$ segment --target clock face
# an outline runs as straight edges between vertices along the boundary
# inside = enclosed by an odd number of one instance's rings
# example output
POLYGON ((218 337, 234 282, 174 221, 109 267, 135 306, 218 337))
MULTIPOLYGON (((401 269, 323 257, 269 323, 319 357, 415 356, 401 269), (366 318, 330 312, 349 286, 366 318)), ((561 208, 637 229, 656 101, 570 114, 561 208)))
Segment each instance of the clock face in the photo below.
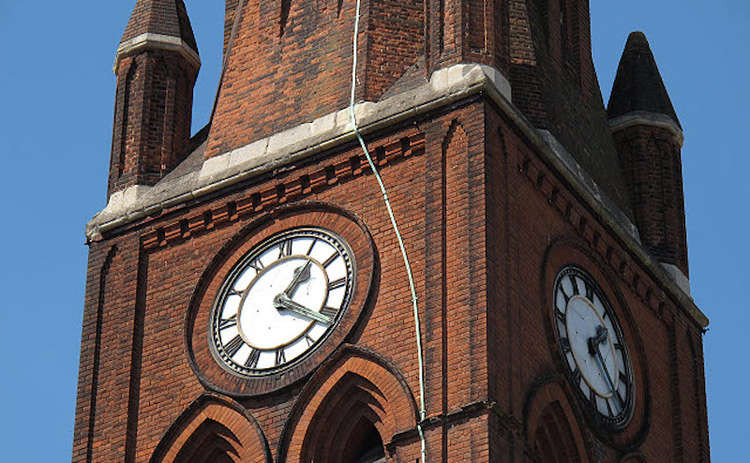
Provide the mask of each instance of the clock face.
POLYGON ((353 255, 348 245, 336 234, 320 228, 297 228, 272 236, 251 249, 230 272, 219 293, 210 318, 210 344, 215 358, 233 373, 250 377, 274 374, 291 367, 323 343, 349 306, 355 283, 353 255))
POLYGON ((559 347, 565 360, 571 382, 601 421, 613 428, 620 428, 627 423, 633 409, 633 380, 631 365, 621 330, 611 306, 600 288, 589 274, 577 266, 567 266, 558 274, 554 288, 554 318, 559 347))

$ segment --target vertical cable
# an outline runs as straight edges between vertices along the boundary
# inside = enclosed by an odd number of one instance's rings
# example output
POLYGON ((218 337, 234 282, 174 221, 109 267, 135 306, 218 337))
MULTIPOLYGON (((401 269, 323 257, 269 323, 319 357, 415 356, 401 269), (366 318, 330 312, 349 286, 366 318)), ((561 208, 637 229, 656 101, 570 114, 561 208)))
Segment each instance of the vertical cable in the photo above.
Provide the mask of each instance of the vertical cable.
POLYGON ((424 365, 423 358, 420 322, 416 291, 412 272, 405 247, 387 194, 385 186, 359 131, 354 110, 355 104, 356 79, 360 10, 360 0, 356 0, 356 7, 353 38, 353 55, 351 89, 349 110, 354 132, 364 153, 368 163, 379 185, 383 198, 403 259, 408 278, 411 293, 417 345, 419 387, 420 401, 419 421, 416 425, 421 444, 421 462, 426 463, 426 445, 422 425, 426 417, 425 402, 424 365))

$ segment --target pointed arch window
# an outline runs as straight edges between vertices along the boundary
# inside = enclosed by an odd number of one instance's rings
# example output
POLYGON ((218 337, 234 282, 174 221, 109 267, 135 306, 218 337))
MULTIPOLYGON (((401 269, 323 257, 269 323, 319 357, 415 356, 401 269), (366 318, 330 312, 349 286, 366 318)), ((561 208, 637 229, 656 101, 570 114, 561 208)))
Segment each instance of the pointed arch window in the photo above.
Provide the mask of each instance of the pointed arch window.
POLYGON ((287 424, 280 447, 279 460, 291 463, 384 463, 391 458, 398 458, 398 448, 391 457, 386 457, 387 449, 395 436, 415 429, 417 416, 416 404, 401 374, 373 352, 346 345, 330 363, 316 373, 302 392, 287 424))
POLYGON ((172 425, 154 451, 148 463, 272 463, 271 455, 264 435, 255 418, 239 404, 225 397, 208 393, 195 400, 172 425))
POLYGON ((378 387, 360 375, 351 373, 344 376, 323 402, 311 424, 304 446, 305 461, 327 463, 373 463, 385 458, 382 438, 378 428, 382 428, 384 411, 382 402, 386 399, 378 387))
POLYGON ((239 442, 238 438, 229 429, 217 422, 209 419, 202 423, 182 448, 175 459, 175 463, 234 463, 239 462, 239 455, 237 449, 239 442))
POLYGON ((534 434, 533 449, 535 461, 542 463, 576 463, 581 461, 572 431, 559 402, 555 401, 551 403, 544 409, 538 426, 534 434))

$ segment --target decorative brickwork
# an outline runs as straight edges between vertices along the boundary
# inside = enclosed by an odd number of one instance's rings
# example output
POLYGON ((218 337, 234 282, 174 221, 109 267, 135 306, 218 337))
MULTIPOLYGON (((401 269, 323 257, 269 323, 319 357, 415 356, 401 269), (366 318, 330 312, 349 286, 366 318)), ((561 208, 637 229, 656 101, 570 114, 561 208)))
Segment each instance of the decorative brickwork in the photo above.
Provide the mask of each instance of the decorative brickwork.
MULTIPOLYGON (((103 218, 110 225, 91 235, 72 462, 148 463, 419 462, 423 436, 427 463, 709 461, 702 337, 707 320, 663 264, 672 264, 687 274, 678 123, 665 114, 607 121, 591 59, 588 2, 581 0, 515 0, 398 2, 371 0, 363 2, 357 94, 358 101, 396 95, 398 118, 380 118, 363 132, 393 209, 413 273, 423 356, 418 357, 411 291, 398 242, 376 180, 351 133, 316 131, 316 140, 294 152, 244 150, 237 164, 214 156, 348 107, 353 1, 226 1, 225 70, 215 114, 208 128, 188 141, 192 87, 198 67, 183 1, 138 1, 117 60, 118 81, 109 193, 119 191, 103 218), (215 300, 238 263, 267 238, 301 227, 324 228, 349 243, 353 284, 349 304, 318 345, 312 342, 297 360, 243 376, 215 359, 215 300), (612 306, 606 315, 616 321, 631 370, 626 377, 632 401, 618 426, 609 426, 573 381, 555 326, 555 277, 570 264, 586 271, 612 306), (475 80, 479 67, 453 66, 430 78, 432 70, 462 62, 483 62, 494 79, 475 80), (503 77, 510 81, 513 104, 503 95, 503 77), (419 92, 420 104, 407 100, 419 92)), ((309 285, 302 265, 267 284, 269 298, 240 296, 236 304, 267 304, 271 315, 280 317, 276 299, 309 285)), ((603 340, 598 332, 581 337, 595 351, 603 340)), ((283 316, 310 316, 303 305, 283 316)), ((279 142, 292 150, 293 139, 279 142)), ((376 105, 360 105, 363 114, 376 105)))
POLYGON ((527 453, 534 462, 587 463, 589 459, 586 443, 578 425, 575 415, 562 386, 553 381, 535 391, 527 406, 527 453))
POLYGON ((200 65, 194 36, 183 0, 137 0, 117 52, 114 69, 117 76, 117 87, 108 190, 108 195, 134 185, 154 185, 185 158, 189 144, 192 110, 193 89, 200 65))
POLYGON ((167 433, 148 462, 153 463, 188 463, 198 461, 245 463, 272 463, 271 455, 264 435, 256 420, 239 404, 226 398, 206 393, 190 405, 167 433))
POLYGON ((682 177, 682 167, 679 142, 671 131, 662 128, 640 125, 619 130, 613 135, 622 158, 636 222, 642 242, 650 254, 661 262, 676 266, 687 276, 689 275, 682 177))
POLYGON ((190 132, 192 108, 192 91, 198 72, 179 55, 169 51, 149 50, 133 56, 124 58, 119 62, 117 93, 109 184, 109 194, 133 185, 154 185, 185 158, 190 132))
POLYGON ((360 419, 365 419, 375 427, 383 440, 386 447, 399 448, 391 443, 396 435, 414 430, 416 425, 417 411, 413 396, 402 376, 390 365, 373 353, 346 345, 333 359, 314 375, 298 397, 286 427, 278 454, 284 461, 293 462, 326 461, 343 463, 350 460, 341 460, 342 451, 354 427, 360 419))
MULTIPOLYGON (((250 189, 243 199, 226 203, 217 208, 202 211, 197 215, 162 225, 143 235, 143 246, 148 249, 187 239, 222 225, 272 210, 281 205, 288 204, 309 194, 333 187, 339 183, 369 173, 364 156, 356 155, 348 158, 338 158, 332 163, 319 163, 300 169, 293 168, 286 171, 282 182, 268 185, 263 189, 250 189)), ((398 139, 393 137, 375 144, 372 148, 380 167, 396 162, 405 157, 424 155, 424 134, 411 130, 398 139)))

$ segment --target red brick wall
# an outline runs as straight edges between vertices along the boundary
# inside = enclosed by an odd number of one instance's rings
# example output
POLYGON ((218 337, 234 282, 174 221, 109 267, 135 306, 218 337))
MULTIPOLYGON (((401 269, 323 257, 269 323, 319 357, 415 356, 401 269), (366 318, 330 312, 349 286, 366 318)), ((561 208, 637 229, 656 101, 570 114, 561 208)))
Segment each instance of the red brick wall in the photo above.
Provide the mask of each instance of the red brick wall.
POLYGON ((618 131, 614 136, 615 142, 622 157, 636 221, 642 242, 651 255, 660 261, 677 266, 685 275, 689 275, 682 177, 681 150, 672 132, 665 129, 647 126, 638 126, 618 131))
MULTIPOLYGON (((699 461, 708 454, 699 330, 564 181, 548 168, 523 136, 510 126, 490 103, 471 101, 368 139, 388 189, 414 271, 422 318, 426 365, 427 441, 430 461, 505 461, 530 457, 526 415, 552 398, 561 402, 579 445, 593 462, 600 456, 612 462, 620 452, 636 450, 652 461, 699 461), (600 281, 616 308, 633 360, 638 393, 634 419, 625 431, 613 435, 589 427, 582 408, 564 378, 549 320, 548 294, 558 267, 571 261, 579 263, 600 281)), ((346 341, 377 356, 390 367, 418 404, 418 372, 410 296, 402 259, 374 179, 368 171, 357 146, 350 145, 334 152, 320 154, 286 172, 259 178, 209 200, 176 208, 133 224, 91 247, 73 461, 147 461, 183 412, 206 390, 188 363, 186 318, 201 287, 217 276, 208 270, 218 253, 256 222, 276 219, 280 207, 309 199, 339 208, 358 218, 372 234, 379 264, 370 303, 346 341)), ((309 386, 306 379, 267 396, 236 399, 256 421, 275 457, 284 441, 285 423, 301 407, 294 404, 299 395, 313 394, 326 379, 313 376, 309 386)), ((414 430, 396 435, 389 449, 391 461, 416 461, 419 449, 414 430)))
MULTIPOLYGON (((562 384, 578 417, 577 424, 583 431, 582 448, 589 449, 591 459, 604 454, 606 461, 613 461, 618 453, 635 448, 649 461, 707 461, 707 430, 702 412, 702 361, 697 349, 690 351, 690 346, 700 345, 701 329, 664 292, 649 273, 619 242, 592 211, 585 207, 567 185, 535 155, 527 141, 491 109, 487 124, 488 152, 487 156, 488 268, 488 284, 490 396, 504 410, 526 425, 526 412, 537 388, 550 382, 562 384), (636 377, 636 404, 633 418, 622 432, 611 433, 594 427, 561 373, 562 368, 552 330, 549 297, 556 272, 566 263, 577 263, 585 267, 605 288, 623 327, 636 377)), ((534 432, 524 427, 515 430, 510 419, 505 434, 500 433, 492 447, 497 452, 495 461, 505 461, 508 455, 519 451, 511 444, 516 432, 534 432)))
POLYGON ((442 67, 462 62, 482 63, 495 67, 503 72, 507 71, 509 55, 509 0, 449 0, 442 2, 429 2, 427 7, 430 11, 428 29, 428 43, 427 52, 430 72, 442 67))
MULTIPOLYGON (((347 107, 349 102, 354 5, 353 1, 308 0, 300 2, 245 2, 237 14, 241 15, 235 42, 231 44, 231 53, 223 80, 210 134, 206 156, 215 156, 285 129, 347 107)), ((377 100, 416 60, 423 48, 423 8, 420 2, 395 2, 384 0, 363 2, 359 44, 360 51, 358 75, 360 82, 357 99, 377 100)))
POLYGON ((190 134, 192 109, 193 88, 198 72, 182 58, 174 53, 155 50, 150 50, 142 53, 121 59, 119 64, 109 180, 109 194, 133 185, 153 185, 184 159, 190 134))
POLYGON ((225 19, 223 41, 223 59, 225 59, 228 46, 230 41, 231 35, 235 22, 237 9, 241 0, 225 0, 225 19))

